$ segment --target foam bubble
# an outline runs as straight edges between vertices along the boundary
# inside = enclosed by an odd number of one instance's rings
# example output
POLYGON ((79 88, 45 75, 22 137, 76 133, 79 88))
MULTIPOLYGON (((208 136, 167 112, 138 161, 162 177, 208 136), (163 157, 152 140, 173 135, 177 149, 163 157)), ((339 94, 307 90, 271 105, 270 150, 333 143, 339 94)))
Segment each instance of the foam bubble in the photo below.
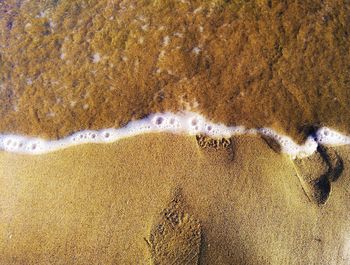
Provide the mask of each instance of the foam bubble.
POLYGON ((277 132, 269 128, 262 128, 258 130, 260 134, 271 138, 275 140, 280 145, 282 153, 286 153, 288 154, 293 158, 299 157, 300 158, 308 156, 312 154, 316 151, 318 145, 317 143, 312 136, 309 136, 303 145, 299 145, 294 142, 290 137, 283 135, 278 134, 277 132))
POLYGON ((316 136, 317 142, 321 143, 319 144, 332 145, 345 145, 350 144, 350 137, 342 134, 336 131, 326 127, 322 127, 316 132, 316 136))
POLYGON ((310 155, 316 151, 319 144, 326 145, 345 145, 350 144, 350 137, 325 127, 321 128, 316 132, 315 137, 309 136, 303 145, 296 144, 290 137, 279 134, 270 128, 248 129, 242 126, 233 126, 229 127, 222 124, 217 124, 209 121, 204 117, 198 113, 190 112, 168 113, 158 113, 152 114, 145 118, 129 122, 125 127, 119 128, 110 128, 99 130, 86 130, 75 133, 62 139, 49 141, 39 138, 34 138, 20 135, 6 134, 0 135, 0 149, 9 152, 31 154, 40 154, 54 151, 71 146, 86 143, 110 143, 124 138, 146 133, 157 132, 165 132, 189 134, 190 135, 204 134, 214 138, 229 137, 242 134, 260 134, 271 138, 278 142, 281 147, 282 152, 288 154, 293 158, 298 157, 305 157, 310 155))

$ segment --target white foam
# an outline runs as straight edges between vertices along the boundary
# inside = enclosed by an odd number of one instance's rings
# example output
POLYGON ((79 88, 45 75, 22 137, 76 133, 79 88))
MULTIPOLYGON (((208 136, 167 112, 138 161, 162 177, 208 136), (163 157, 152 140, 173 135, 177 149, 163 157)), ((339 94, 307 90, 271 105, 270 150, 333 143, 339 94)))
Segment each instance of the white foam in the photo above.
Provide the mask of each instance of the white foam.
POLYGON ((92 60, 93 58, 93 63, 98 63, 101 59, 101 57, 99 53, 96 53, 94 54, 92 60))
POLYGON ((227 126, 210 121, 196 112, 188 112, 170 113, 158 113, 152 114, 143 119, 132 121, 122 128, 109 128, 95 131, 91 130, 84 130, 58 140, 47 140, 25 136, 10 134, 0 134, 0 149, 9 152, 29 154, 36 155, 50 152, 76 145, 87 143, 110 143, 124 138, 146 133, 157 132, 166 132, 191 135, 204 134, 216 138, 227 137, 244 134, 259 134, 270 137, 279 143, 281 147, 281 151, 291 156, 292 158, 308 156, 315 152, 319 144, 326 145, 346 145, 350 144, 350 137, 325 127, 321 128, 315 133, 315 137, 309 136, 303 145, 299 145, 293 141, 290 137, 279 134, 275 131, 269 128, 248 129, 242 126, 227 126))
POLYGON ((316 133, 316 138, 318 143, 326 145, 345 145, 350 144, 350 137, 342 134, 336 131, 330 129, 326 127, 321 127, 316 133))

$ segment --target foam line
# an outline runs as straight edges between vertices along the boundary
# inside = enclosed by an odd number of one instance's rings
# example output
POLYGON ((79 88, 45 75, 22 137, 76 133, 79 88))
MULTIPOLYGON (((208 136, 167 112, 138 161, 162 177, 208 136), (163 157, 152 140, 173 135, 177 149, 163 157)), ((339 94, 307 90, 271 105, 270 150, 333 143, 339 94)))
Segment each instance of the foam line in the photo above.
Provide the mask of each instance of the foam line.
POLYGON ((145 118, 140 120, 132 121, 122 128, 111 128, 94 131, 88 130, 77 132, 67 137, 57 140, 45 140, 43 139, 11 134, 4 134, 0 135, 0 149, 9 152, 36 155, 55 151, 72 146, 87 143, 110 143, 125 138, 141 134, 155 132, 166 132, 192 135, 205 134, 214 138, 225 137, 246 134, 260 134, 274 139, 280 144, 282 152, 290 155, 292 158, 308 156, 315 152, 319 144, 326 145, 346 145, 350 144, 350 137, 344 135, 325 127, 319 129, 314 136, 309 136, 303 145, 296 144, 290 137, 279 134, 270 128, 248 129, 242 126, 233 126, 229 127, 222 124, 217 124, 209 121, 204 117, 198 113, 190 112, 168 113, 152 114, 145 118))

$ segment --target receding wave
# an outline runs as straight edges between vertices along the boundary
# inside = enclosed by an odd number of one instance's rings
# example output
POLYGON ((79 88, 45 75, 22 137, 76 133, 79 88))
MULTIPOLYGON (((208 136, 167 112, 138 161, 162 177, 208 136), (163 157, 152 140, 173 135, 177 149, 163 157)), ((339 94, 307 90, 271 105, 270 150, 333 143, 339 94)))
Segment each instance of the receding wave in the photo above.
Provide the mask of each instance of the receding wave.
POLYGON ((112 128, 97 130, 83 130, 61 139, 55 140, 45 140, 45 139, 12 134, 4 134, 0 135, 0 149, 9 152, 31 154, 33 155, 46 153, 76 145, 87 143, 110 143, 125 138, 146 133, 157 133, 161 132, 193 135, 204 134, 214 138, 225 137, 230 137, 236 135, 261 135, 274 139, 280 146, 282 152, 291 156, 292 158, 309 156, 316 151, 318 145, 346 145, 350 144, 350 137, 329 128, 323 127, 317 130, 313 135, 309 135, 305 142, 300 145, 287 136, 279 134, 271 128, 264 128, 248 129, 242 126, 226 126, 222 124, 214 123, 210 121, 200 114, 193 112, 184 112, 172 113, 168 112, 166 113, 155 113, 143 119, 132 121, 122 128, 112 128))

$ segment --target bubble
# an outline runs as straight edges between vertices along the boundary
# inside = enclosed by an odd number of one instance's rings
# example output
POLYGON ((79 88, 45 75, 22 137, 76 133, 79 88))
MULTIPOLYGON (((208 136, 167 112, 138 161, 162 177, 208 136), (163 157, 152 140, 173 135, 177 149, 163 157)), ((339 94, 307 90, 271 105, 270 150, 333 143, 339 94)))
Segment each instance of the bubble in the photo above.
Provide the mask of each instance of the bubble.
POLYGON ((162 118, 164 117, 159 117, 157 118, 156 118, 155 122, 157 125, 161 125, 162 124, 164 119, 162 118))

